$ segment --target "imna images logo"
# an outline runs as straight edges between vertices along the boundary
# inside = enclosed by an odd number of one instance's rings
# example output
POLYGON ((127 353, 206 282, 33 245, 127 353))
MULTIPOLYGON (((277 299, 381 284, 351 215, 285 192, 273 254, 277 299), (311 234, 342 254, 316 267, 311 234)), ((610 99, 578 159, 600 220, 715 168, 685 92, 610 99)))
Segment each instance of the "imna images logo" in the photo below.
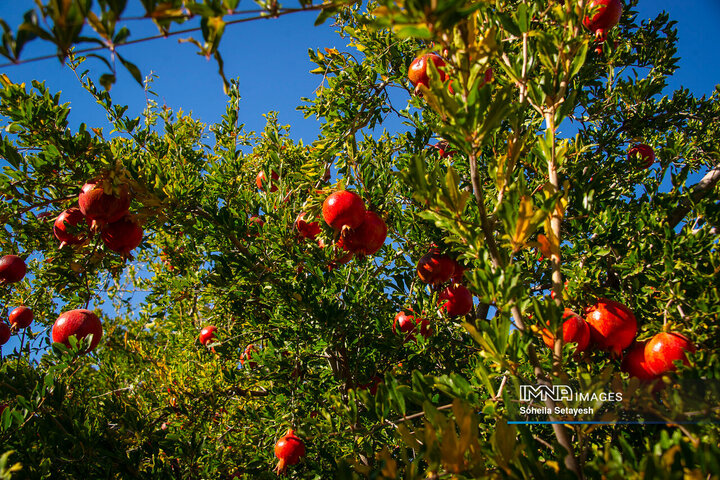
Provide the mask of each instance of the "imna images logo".
POLYGON ((599 392, 587 393, 574 391, 573 388, 567 385, 520 385, 520 396, 519 401, 524 402, 543 401, 552 400, 557 402, 568 401, 595 402, 595 401, 608 402, 622 402, 622 392, 599 392))

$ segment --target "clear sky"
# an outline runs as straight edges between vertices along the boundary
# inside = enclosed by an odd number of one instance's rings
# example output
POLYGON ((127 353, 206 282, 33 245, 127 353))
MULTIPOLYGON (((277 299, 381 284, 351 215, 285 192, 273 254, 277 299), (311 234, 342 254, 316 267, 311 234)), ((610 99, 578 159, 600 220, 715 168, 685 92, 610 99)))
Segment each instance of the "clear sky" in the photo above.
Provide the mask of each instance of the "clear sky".
MULTIPOLYGON (((281 124, 291 124, 291 137, 310 142, 318 136, 319 124, 314 118, 304 119, 296 109, 303 97, 311 97, 323 78, 309 73, 314 66, 308 59, 308 50, 329 47, 344 48, 345 41, 336 34, 330 22, 318 27, 312 27, 317 13, 307 12, 281 18, 256 21, 228 26, 221 44, 227 78, 238 78, 241 92, 241 120, 249 130, 261 131, 265 123, 263 115, 269 111, 278 111, 281 124)), ((190 34, 120 48, 121 55, 137 64, 144 76, 153 71, 158 77, 153 86, 159 101, 176 110, 181 109, 208 123, 219 122, 226 100, 214 60, 207 60, 195 53, 196 48, 190 44, 179 44, 177 40, 190 34)), ((716 47, 720 38, 717 27, 720 16, 720 0, 640 0, 638 20, 653 18, 664 9, 678 22, 680 70, 669 82, 669 88, 676 89, 682 84, 698 96, 710 95, 720 80, 720 56, 716 47)), ((95 126, 107 125, 103 111, 82 88, 71 70, 54 59, 2 68, 0 72, 8 75, 12 81, 29 83, 32 79, 44 80, 51 92, 62 91, 62 102, 71 102, 70 124, 74 129, 82 122, 95 126)), ((112 90, 114 103, 130 105, 129 114, 135 116, 140 114, 145 103, 144 92, 122 67, 118 66, 119 80, 112 90)), ((23 13, 34 6, 33 0, 0 0, 0 17, 15 29, 20 22, 23 13)), ((150 22, 139 20, 130 25, 133 39, 157 34, 157 30, 150 22)), ((36 41, 28 44, 21 58, 27 58, 52 53, 44 42, 36 41)), ((105 68, 99 61, 90 61, 86 64, 91 70, 95 80, 105 68)), ((17 337, 13 337, 5 352, 17 346, 17 337)), ((254 4, 246 2, 247 8, 253 8, 254 4)))

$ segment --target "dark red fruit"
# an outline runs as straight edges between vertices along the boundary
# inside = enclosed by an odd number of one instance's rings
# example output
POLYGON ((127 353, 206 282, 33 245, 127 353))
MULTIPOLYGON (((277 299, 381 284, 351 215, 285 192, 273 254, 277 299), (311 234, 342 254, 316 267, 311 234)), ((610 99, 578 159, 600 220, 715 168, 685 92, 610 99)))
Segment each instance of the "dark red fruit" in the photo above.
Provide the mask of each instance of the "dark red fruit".
POLYGON ((346 229, 343 233, 339 244, 346 250, 358 254, 372 255, 381 248, 385 241, 387 234, 387 227, 384 221, 375 213, 371 211, 365 211, 364 220, 357 228, 346 229))
POLYGON ((82 213, 91 223, 91 229, 94 231, 98 230, 107 224, 117 221, 124 217, 128 212, 131 200, 128 187, 124 185, 120 186, 117 195, 105 193, 102 183, 99 184, 95 181, 90 181, 83 186, 78 200, 79 208, 82 213))
POLYGON ((368 383, 359 384, 357 387, 358 390, 368 390, 371 395, 376 395, 379 384, 384 382, 383 378, 378 375, 374 375, 368 383))
POLYGON ((635 144, 628 152, 628 161, 639 169, 646 169, 651 167, 655 160, 655 155, 653 149, 649 146, 645 144, 635 144))
POLYGON ((622 13, 622 5, 621 0, 590 0, 588 7, 588 11, 592 11, 596 12, 592 17, 586 16, 583 21, 583 25, 589 30, 595 33, 598 40, 604 41, 608 30, 612 28, 618 24, 622 13))
POLYGON ((61 213, 54 222, 53 230, 54 236, 61 242, 60 249, 67 245, 81 244, 85 239, 85 231, 86 220, 79 208, 73 207, 61 213))
POLYGON ((470 292, 465 286, 459 284, 455 284, 445 288, 440 294, 438 302, 442 308, 446 311, 448 315, 453 317, 466 315, 471 311, 473 304, 472 294, 470 292))
POLYGON ((419 260, 416 271, 420 279, 425 283, 437 286, 448 281, 455 271, 455 263, 449 256, 442 254, 437 249, 433 249, 419 260))
POLYGON ((12 310, 9 316, 9 320, 11 325, 18 329, 26 328, 32 323, 34 316, 32 309, 23 305, 12 310))
POLYGON ((24 260, 18 256, 14 255, 7 255, 0 258, 0 285, 15 283, 20 281, 25 277, 27 270, 27 266, 24 260))
POLYGON ((10 326, 6 323, 4 321, 0 320, 0 346, 3 345, 8 342, 11 336, 11 331, 10 326))
POLYGON ((645 354, 645 350, 647 341, 633 343, 624 356, 621 365, 621 371, 628 373, 631 377, 635 377, 644 382, 648 382, 657 378, 657 375, 654 374, 648 369, 645 354))
POLYGON ((200 333, 199 340, 202 345, 206 345, 211 342, 215 337, 215 333, 218 327, 211 325, 203 328, 200 333))
POLYGON ((320 233, 321 229, 318 221, 312 222, 307 222, 304 218, 306 214, 303 211, 297 218, 295 222, 295 227, 297 230, 300 237, 305 238, 313 239, 320 233))
POLYGON ((690 365, 686 354, 696 352, 696 348, 691 341, 681 334, 672 332, 668 333, 663 332, 656 335, 649 340, 646 345, 644 351, 647 368, 652 374, 659 375, 677 370, 677 368, 673 361, 679 360, 686 365, 690 365))
POLYGON ((456 151, 450 148, 449 144, 446 140, 442 140, 432 145, 433 148, 437 149, 439 154, 440 158, 449 158, 453 157, 456 153, 456 151))
MULTIPOLYGON (((266 187, 267 180, 266 175, 264 171, 260 171, 257 175, 256 180, 256 184, 259 190, 265 191, 266 187)), ((276 192, 278 189, 276 182, 279 180, 279 174, 273 170, 271 173, 271 179, 269 183, 269 192, 276 192)))
POLYGON ((277 441, 274 449, 275 455, 279 460, 275 471, 279 475, 283 473, 286 469, 287 465, 294 465, 298 463, 301 457, 305 456, 305 446, 301 439, 296 436, 293 429, 289 429, 286 434, 277 441))
POLYGON ((265 223, 259 216, 254 215, 249 218, 248 222, 248 226, 249 236, 257 236, 260 232, 265 223))
POLYGON ((454 266, 453 273, 451 277, 453 283, 461 283, 464 275, 465 267, 456 260, 452 260, 454 266))
POLYGON ((392 329, 394 333, 405 333, 406 335, 404 342, 406 342, 414 338, 417 333, 418 333, 427 339, 432 335, 432 330, 430 326, 430 322, 427 319, 415 317, 414 312, 410 309, 408 309, 408 313, 401 311, 396 314, 392 329))
POLYGON ((413 86, 416 87, 416 92, 418 91, 419 85, 423 85, 429 88, 429 75, 427 70, 429 61, 433 62, 440 76, 441 81, 445 81, 447 75, 444 70, 446 63, 443 58, 436 54, 432 53, 428 53, 414 59, 409 68, 408 73, 408 77, 413 86))
POLYGON ((69 337, 75 335, 78 340, 82 340, 89 335, 93 335, 90 347, 83 353, 87 353, 95 349, 99 343, 103 333, 102 325, 100 319, 93 312, 86 309, 76 309, 61 314, 55 322, 52 328, 52 341, 58 343, 62 343, 69 347, 69 337))
MULTIPOLYGON (((574 312, 566 308, 563 314, 563 343, 577 343, 575 351, 577 354, 584 351, 588 348, 590 341, 590 328, 587 322, 574 312)), ((543 341, 550 349, 554 348, 554 335, 547 328, 542 331, 543 341)))
POLYGON ((637 324, 635 316, 631 310, 619 302, 605 299, 599 299, 596 304, 586 311, 586 320, 590 327, 591 341, 600 349, 613 351, 617 356, 621 356, 622 350, 628 347, 634 340, 637 332, 637 324))
POLYGON ((363 200, 353 192, 344 190, 332 193, 324 200, 322 211, 323 217, 326 223, 336 230, 340 230, 345 227, 350 228, 356 228, 362 224, 365 219, 365 208, 363 200))
POLYGON ((126 217, 107 225, 101 233, 101 237, 107 247, 112 250, 126 256, 142 242, 143 234, 143 229, 134 221, 128 215, 126 217))

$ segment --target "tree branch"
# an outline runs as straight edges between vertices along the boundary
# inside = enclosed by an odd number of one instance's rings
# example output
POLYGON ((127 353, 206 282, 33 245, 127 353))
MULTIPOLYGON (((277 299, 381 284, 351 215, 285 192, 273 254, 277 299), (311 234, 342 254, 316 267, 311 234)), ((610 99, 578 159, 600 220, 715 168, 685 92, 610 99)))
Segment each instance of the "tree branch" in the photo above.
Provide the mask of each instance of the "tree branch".
POLYGON ((689 197, 680 202, 680 205, 677 207, 668 215, 667 220, 670 228, 674 228, 692 209, 692 205, 696 203, 712 191, 720 179, 720 163, 714 167, 693 187, 689 197))

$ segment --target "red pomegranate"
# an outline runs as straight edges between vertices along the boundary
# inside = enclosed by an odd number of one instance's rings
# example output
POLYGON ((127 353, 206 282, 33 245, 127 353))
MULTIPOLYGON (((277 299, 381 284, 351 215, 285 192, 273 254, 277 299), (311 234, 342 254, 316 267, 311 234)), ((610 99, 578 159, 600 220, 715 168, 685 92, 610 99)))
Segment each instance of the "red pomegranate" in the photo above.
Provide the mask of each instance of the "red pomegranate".
POLYGON ((408 71, 408 78, 413 86, 416 87, 416 93, 420 84, 429 88, 429 81, 430 81, 427 69, 429 61, 432 61, 438 71, 441 81, 445 81, 447 77, 444 68, 446 64, 445 60, 437 54, 432 53, 428 53, 415 58, 411 64, 408 71))
POLYGON ((683 364, 688 365, 687 353, 692 353, 696 352, 696 348, 691 341, 681 334, 673 332, 668 333, 662 332, 651 338, 647 343, 644 350, 646 364, 648 371, 656 375, 660 375, 670 372, 675 371, 677 367, 673 362, 677 360, 682 361, 683 364))
POLYGON ((449 142, 442 140, 430 146, 437 149, 440 158, 449 158, 453 157, 456 153, 456 151, 450 147, 449 142))
POLYGON ((408 313, 401 311, 397 313, 394 320, 392 329, 393 333, 406 333, 404 343, 414 338, 417 333, 427 339, 432 335, 432 329, 428 320, 424 318, 415 317, 414 312, 410 309, 408 309, 408 313))
POLYGON ((278 475, 283 474, 286 469, 287 465, 294 465, 298 463, 301 457, 305 456, 305 446, 301 439, 296 436, 293 429, 289 429, 285 435, 279 439, 275 445, 275 455, 279 460, 275 471, 278 475))
POLYGON ((465 270, 465 266, 464 266, 456 260, 452 258, 453 266, 453 273, 451 277, 453 283, 461 283, 464 275, 465 270))
POLYGON ((248 236, 257 236, 261 231, 265 223, 266 222, 256 215, 254 215, 249 218, 248 223, 248 236))
POLYGON ((199 336, 199 340, 202 345, 206 345, 210 342, 215 339, 215 332, 217 331, 217 327, 213 325, 205 326, 201 331, 199 336))
POLYGON ((143 230, 129 215, 119 220, 109 224, 102 230, 101 237, 105 244, 108 248, 125 256, 129 256, 130 251, 139 246, 143 238, 143 230))
POLYGON ((20 281, 25 277, 27 270, 27 266, 25 262, 21 257, 14 255, 4 255, 0 260, 0 285, 15 283, 20 281))
POLYGON ((621 0, 590 0, 588 7, 588 11, 592 11, 596 12, 592 17, 586 16, 583 21, 583 25, 590 31, 595 32, 597 39, 603 41, 605 40, 607 31, 617 25, 620 20, 622 12, 622 4, 621 0))
MULTIPOLYGON (((563 343, 577 343, 575 351, 577 354, 584 351, 588 348, 590 341, 590 328, 587 322, 577 314, 571 310, 566 308, 563 314, 563 343)), ((554 335, 547 328, 542 331, 543 342, 551 349, 554 348, 554 335)))
POLYGON ((61 242, 60 249, 67 245, 74 245, 83 243, 86 235, 86 220, 79 208, 73 207, 61 213, 54 222, 53 229, 54 236, 61 242))
POLYGON ((295 222, 295 227, 302 238, 314 239, 321 231, 318 221, 312 222, 307 222, 304 218, 306 214, 303 211, 297 218, 295 222))
POLYGON ((34 317, 33 310, 26 306, 20 306, 12 310, 9 316, 9 323, 17 329, 27 328, 32 322, 34 317))
POLYGON ((634 342, 630 347, 624 356, 621 365, 621 371, 628 373, 631 377, 635 377, 643 382, 647 382, 656 379, 657 375, 653 374, 648 368, 645 355, 646 341, 634 342))
MULTIPOLYGON (((260 171, 257 175, 256 180, 256 184, 259 190, 265 191, 265 184, 268 183, 267 180, 266 175, 264 171, 260 171)), ((279 180, 279 174, 273 170, 271 173, 271 179, 269 183, 269 192, 276 192, 278 189, 276 182, 279 180)))
POLYGON ((470 292, 466 287, 460 284, 454 284, 447 287, 442 291, 440 292, 438 302, 442 309, 446 311, 448 315, 452 317, 463 316, 467 314, 472 310, 473 302, 472 294, 470 292))
POLYGON ((124 184, 118 188, 118 196, 105 192, 102 184, 95 181, 90 181, 83 186, 78 200, 80 212, 90 221, 92 230, 97 231, 107 224, 119 220, 126 215, 129 209, 131 199, 128 187, 124 184))
POLYGON ((339 244, 344 250, 358 254, 372 255, 381 248, 385 241, 387 234, 387 226, 380 216, 371 211, 366 211, 363 222, 356 228, 347 229, 343 231, 339 244))
POLYGON ((0 346, 6 344, 9 340, 11 336, 11 330, 9 325, 5 322, 1 320, 0 321, 0 346))
POLYGON ((632 311, 624 305, 618 302, 606 299, 599 299, 595 305, 586 310, 586 320, 590 327, 591 340, 600 349, 613 351, 617 356, 621 356, 622 350, 628 347, 633 341, 637 332, 637 321, 632 311))
POLYGON ((360 390, 368 390, 371 395, 376 395, 379 384, 384 383, 383 378, 376 374, 371 378, 369 382, 361 384, 358 384, 357 389, 360 390))
POLYGON ((52 328, 52 341, 58 343, 62 343, 69 347, 69 337, 74 335, 79 340, 83 339, 89 335, 93 335, 90 347, 86 351, 81 353, 87 353, 95 349, 100 342, 103 332, 101 321, 92 311, 85 309, 77 309, 62 313, 55 322, 52 328))
POLYGON ((652 147, 645 144, 636 144, 629 150, 627 155, 628 161, 639 169, 646 169, 651 167, 655 160, 655 155, 652 147))
POLYGON ((324 201, 322 211, 323 217, 326 223, 336 230, 340 230, 345 227, 350 228, 356 228, 362 224, 365 219, 365 208, 363 200, 356 193, 346 190, 331 193, 324 201))
POLYGON ((416 271, 420 279, 425 283, 437 286, 448 281, 455 272, 455 266, 454 262, 449 256, 440 253, 439 249, 431 249, 428 253, 419 260, 416 271))

